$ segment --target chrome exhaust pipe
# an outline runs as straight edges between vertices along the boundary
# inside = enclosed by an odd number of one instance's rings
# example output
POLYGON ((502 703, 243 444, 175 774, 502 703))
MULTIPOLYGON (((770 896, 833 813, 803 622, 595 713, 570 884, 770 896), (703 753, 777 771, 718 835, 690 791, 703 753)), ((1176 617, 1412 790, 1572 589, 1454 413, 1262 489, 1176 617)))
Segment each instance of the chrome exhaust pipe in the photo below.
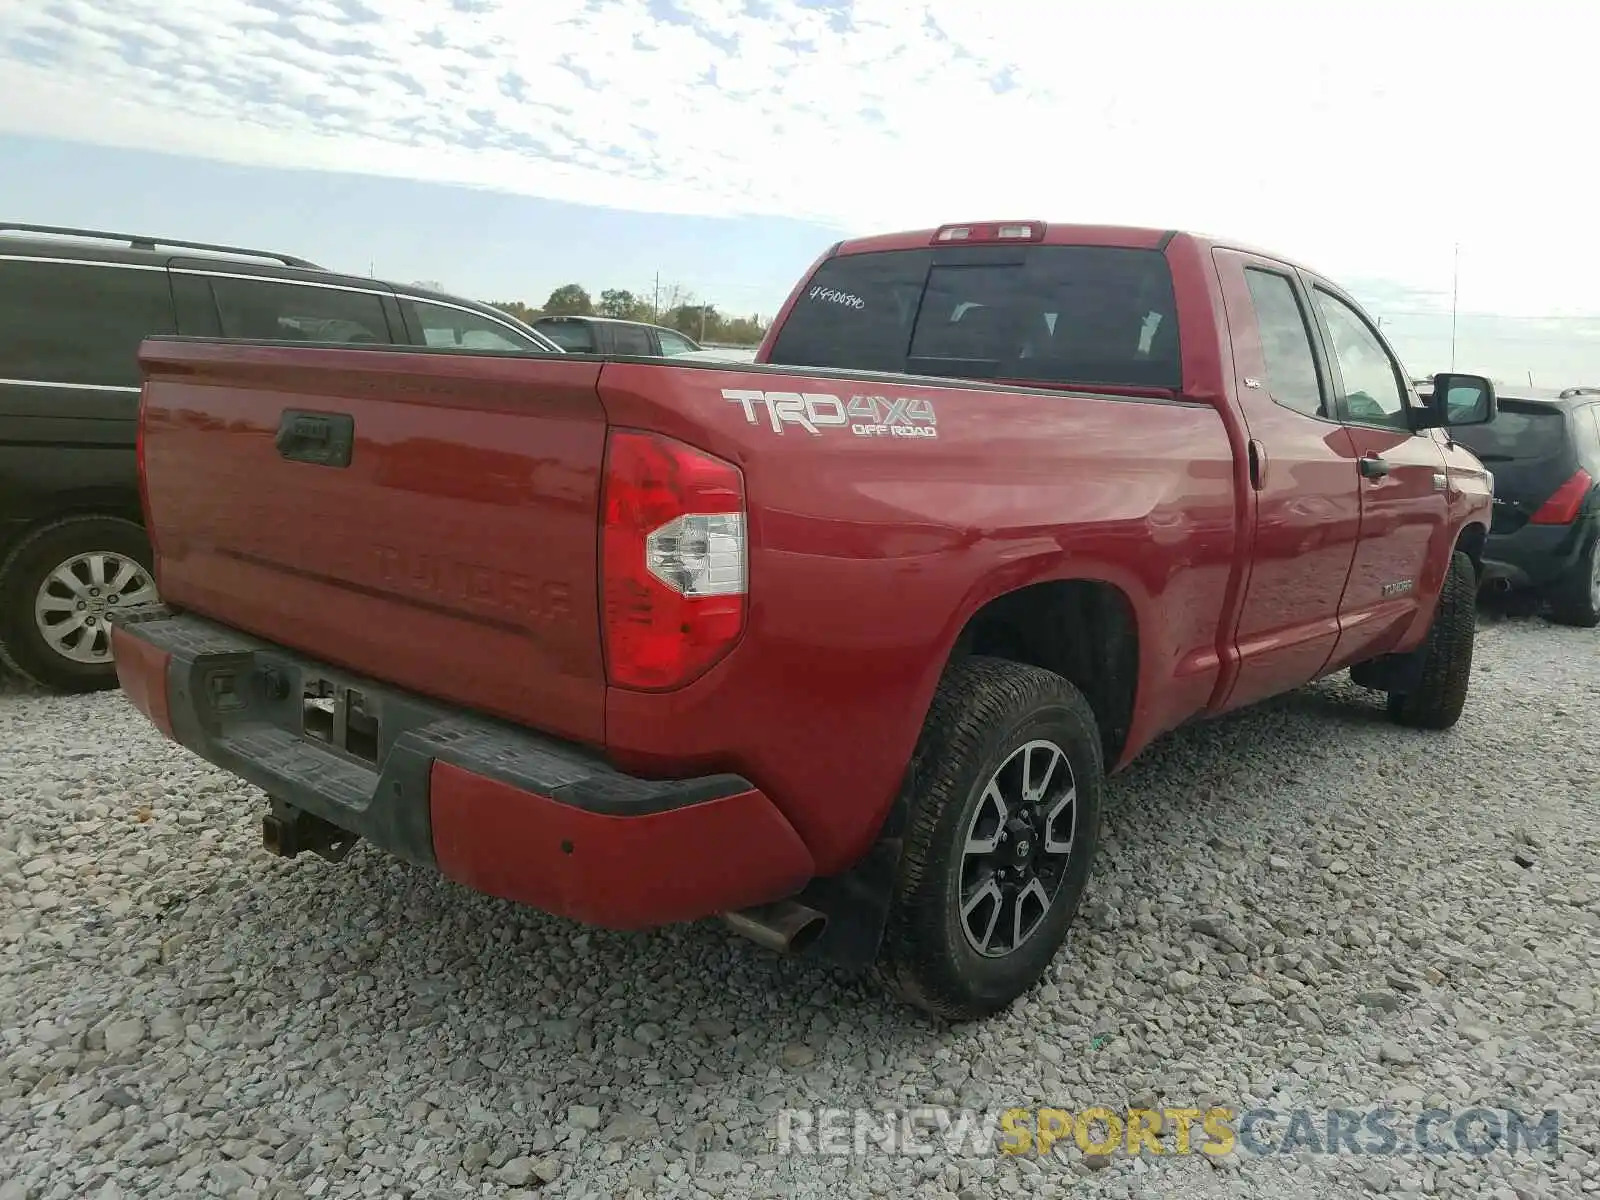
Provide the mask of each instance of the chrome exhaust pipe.
POLYGON ((722 914, 724 923, 734 932, 770 950, 787 955, 799 954, 816 941, 826 927, 827 918, 824 913, 794 901, 787 900, 722 914))

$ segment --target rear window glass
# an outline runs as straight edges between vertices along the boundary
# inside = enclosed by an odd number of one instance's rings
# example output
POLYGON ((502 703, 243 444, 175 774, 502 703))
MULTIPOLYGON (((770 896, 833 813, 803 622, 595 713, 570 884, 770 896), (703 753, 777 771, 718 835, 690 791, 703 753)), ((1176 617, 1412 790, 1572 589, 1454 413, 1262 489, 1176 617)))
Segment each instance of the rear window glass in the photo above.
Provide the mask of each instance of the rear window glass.
POLYGON ((1567 452, 1566 417, 1560 410, 1544 407, 1534 407, 1502 401, 1494 420, 1485 425, 1454 428, 1450 432, 1453 439, 1468 447, 1485 463, 1542 459, 1561 456, 1567 452))
POLYGON ((1182 380, 1172 281, 1165 257, 1158 251, 1106 247, 1034 246, 875 252, 828 259, 809 281, 779 333, 771 357, 776 364, 979 378, 1177 388, 1182 380))
POLYGON ((591 327, 581 322, 536 323, 535 328, 569 352, 592 352, 595 346, 591 327))

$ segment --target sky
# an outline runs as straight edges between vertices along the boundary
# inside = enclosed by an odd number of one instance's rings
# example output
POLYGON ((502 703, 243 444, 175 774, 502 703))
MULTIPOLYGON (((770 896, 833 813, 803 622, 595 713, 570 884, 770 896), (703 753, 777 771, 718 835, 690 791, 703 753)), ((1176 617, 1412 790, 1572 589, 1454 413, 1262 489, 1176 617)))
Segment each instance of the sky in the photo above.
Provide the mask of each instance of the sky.
POLYGON ((481 299, 537 301, 566 281, 649 293, 658 277, 730 312, 771 314, 816 255, 841 236, 991 217, 1192 228, 1273 248, 1339 280, 1367 303, 1416 374, 1451 367, 1451 291, 1458 289, 1454 366, 1520 382, 1600 384, 1600 241, 1591 234, 1600 172, 1592 147, 1599 14, 1572 3, 1434 3, 1430 0, 1161 3, 1056 0, 40 0, 0 0, 0 219, 89 226, 271 247, 339 269, 432 283, 481 299))

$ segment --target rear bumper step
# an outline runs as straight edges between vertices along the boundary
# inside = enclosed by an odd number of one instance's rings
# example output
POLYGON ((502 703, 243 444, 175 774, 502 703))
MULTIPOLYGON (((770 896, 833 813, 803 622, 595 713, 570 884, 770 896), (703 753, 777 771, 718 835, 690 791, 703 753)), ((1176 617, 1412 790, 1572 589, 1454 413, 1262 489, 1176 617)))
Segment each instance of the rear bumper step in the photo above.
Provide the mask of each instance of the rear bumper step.
POLYGON ((749 908, 794 895, 811 879, 814 862, 798 835, 764 793, 736 774, 657 782, 624 775, 587 749, 498 721, 465 713, 302 656, 199 617, 152 606, 118 615, 113 649, 124 693, 167 735, 201 757, 260 787, 275 803, 264 834, 294 840, 297 811, 362 838, 406 860, 436 869, 466 887, 586 923, 620 929, 646 928, 749 908))

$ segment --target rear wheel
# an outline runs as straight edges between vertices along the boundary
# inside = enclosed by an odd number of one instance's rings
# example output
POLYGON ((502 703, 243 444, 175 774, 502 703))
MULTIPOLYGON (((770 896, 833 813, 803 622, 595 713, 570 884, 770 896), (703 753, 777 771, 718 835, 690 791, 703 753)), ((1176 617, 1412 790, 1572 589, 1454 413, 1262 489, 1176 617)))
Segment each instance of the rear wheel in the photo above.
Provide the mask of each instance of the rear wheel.
POLYGON ((1389 692, 1388 711, 1397 723, 1415 728, 1441 730, 1453 727, 1462 713, 1469 689, 1476 623, 1476 571, 1467 553, 1454 552, 1434 619, 1422 651, 1423 657, 1418 685, 1405 693, 1389 692))
POLYGON ((15 672, 52 690, 73 693, 100 690, 117 685, 108 618, 117 611, 157 599, 149 541, 137 523, 101 515, 77 515, 58 519, 25 535, 0 565, 0 659, 15 672))
POLYGON ((1104 772, 1095 718, 1080 693, 1064 678, 1040 669, 996 659, 973 658, 950 668, 934 700, 919 748, 918 780, 909 811, 897 886, 879 962, 879 975, 901 998, 948 1021, 976 1019, 1003 1010, 1041 978, 1060 949, 1085 886, 1096 847, 1104 772))
POLYGON ((1553 589, 1550 594, 1551 618, 1558 623, 1571 626, 1589 628, 1600 626, 1600 534, 1589 543, 1572 572, 1553 589))

